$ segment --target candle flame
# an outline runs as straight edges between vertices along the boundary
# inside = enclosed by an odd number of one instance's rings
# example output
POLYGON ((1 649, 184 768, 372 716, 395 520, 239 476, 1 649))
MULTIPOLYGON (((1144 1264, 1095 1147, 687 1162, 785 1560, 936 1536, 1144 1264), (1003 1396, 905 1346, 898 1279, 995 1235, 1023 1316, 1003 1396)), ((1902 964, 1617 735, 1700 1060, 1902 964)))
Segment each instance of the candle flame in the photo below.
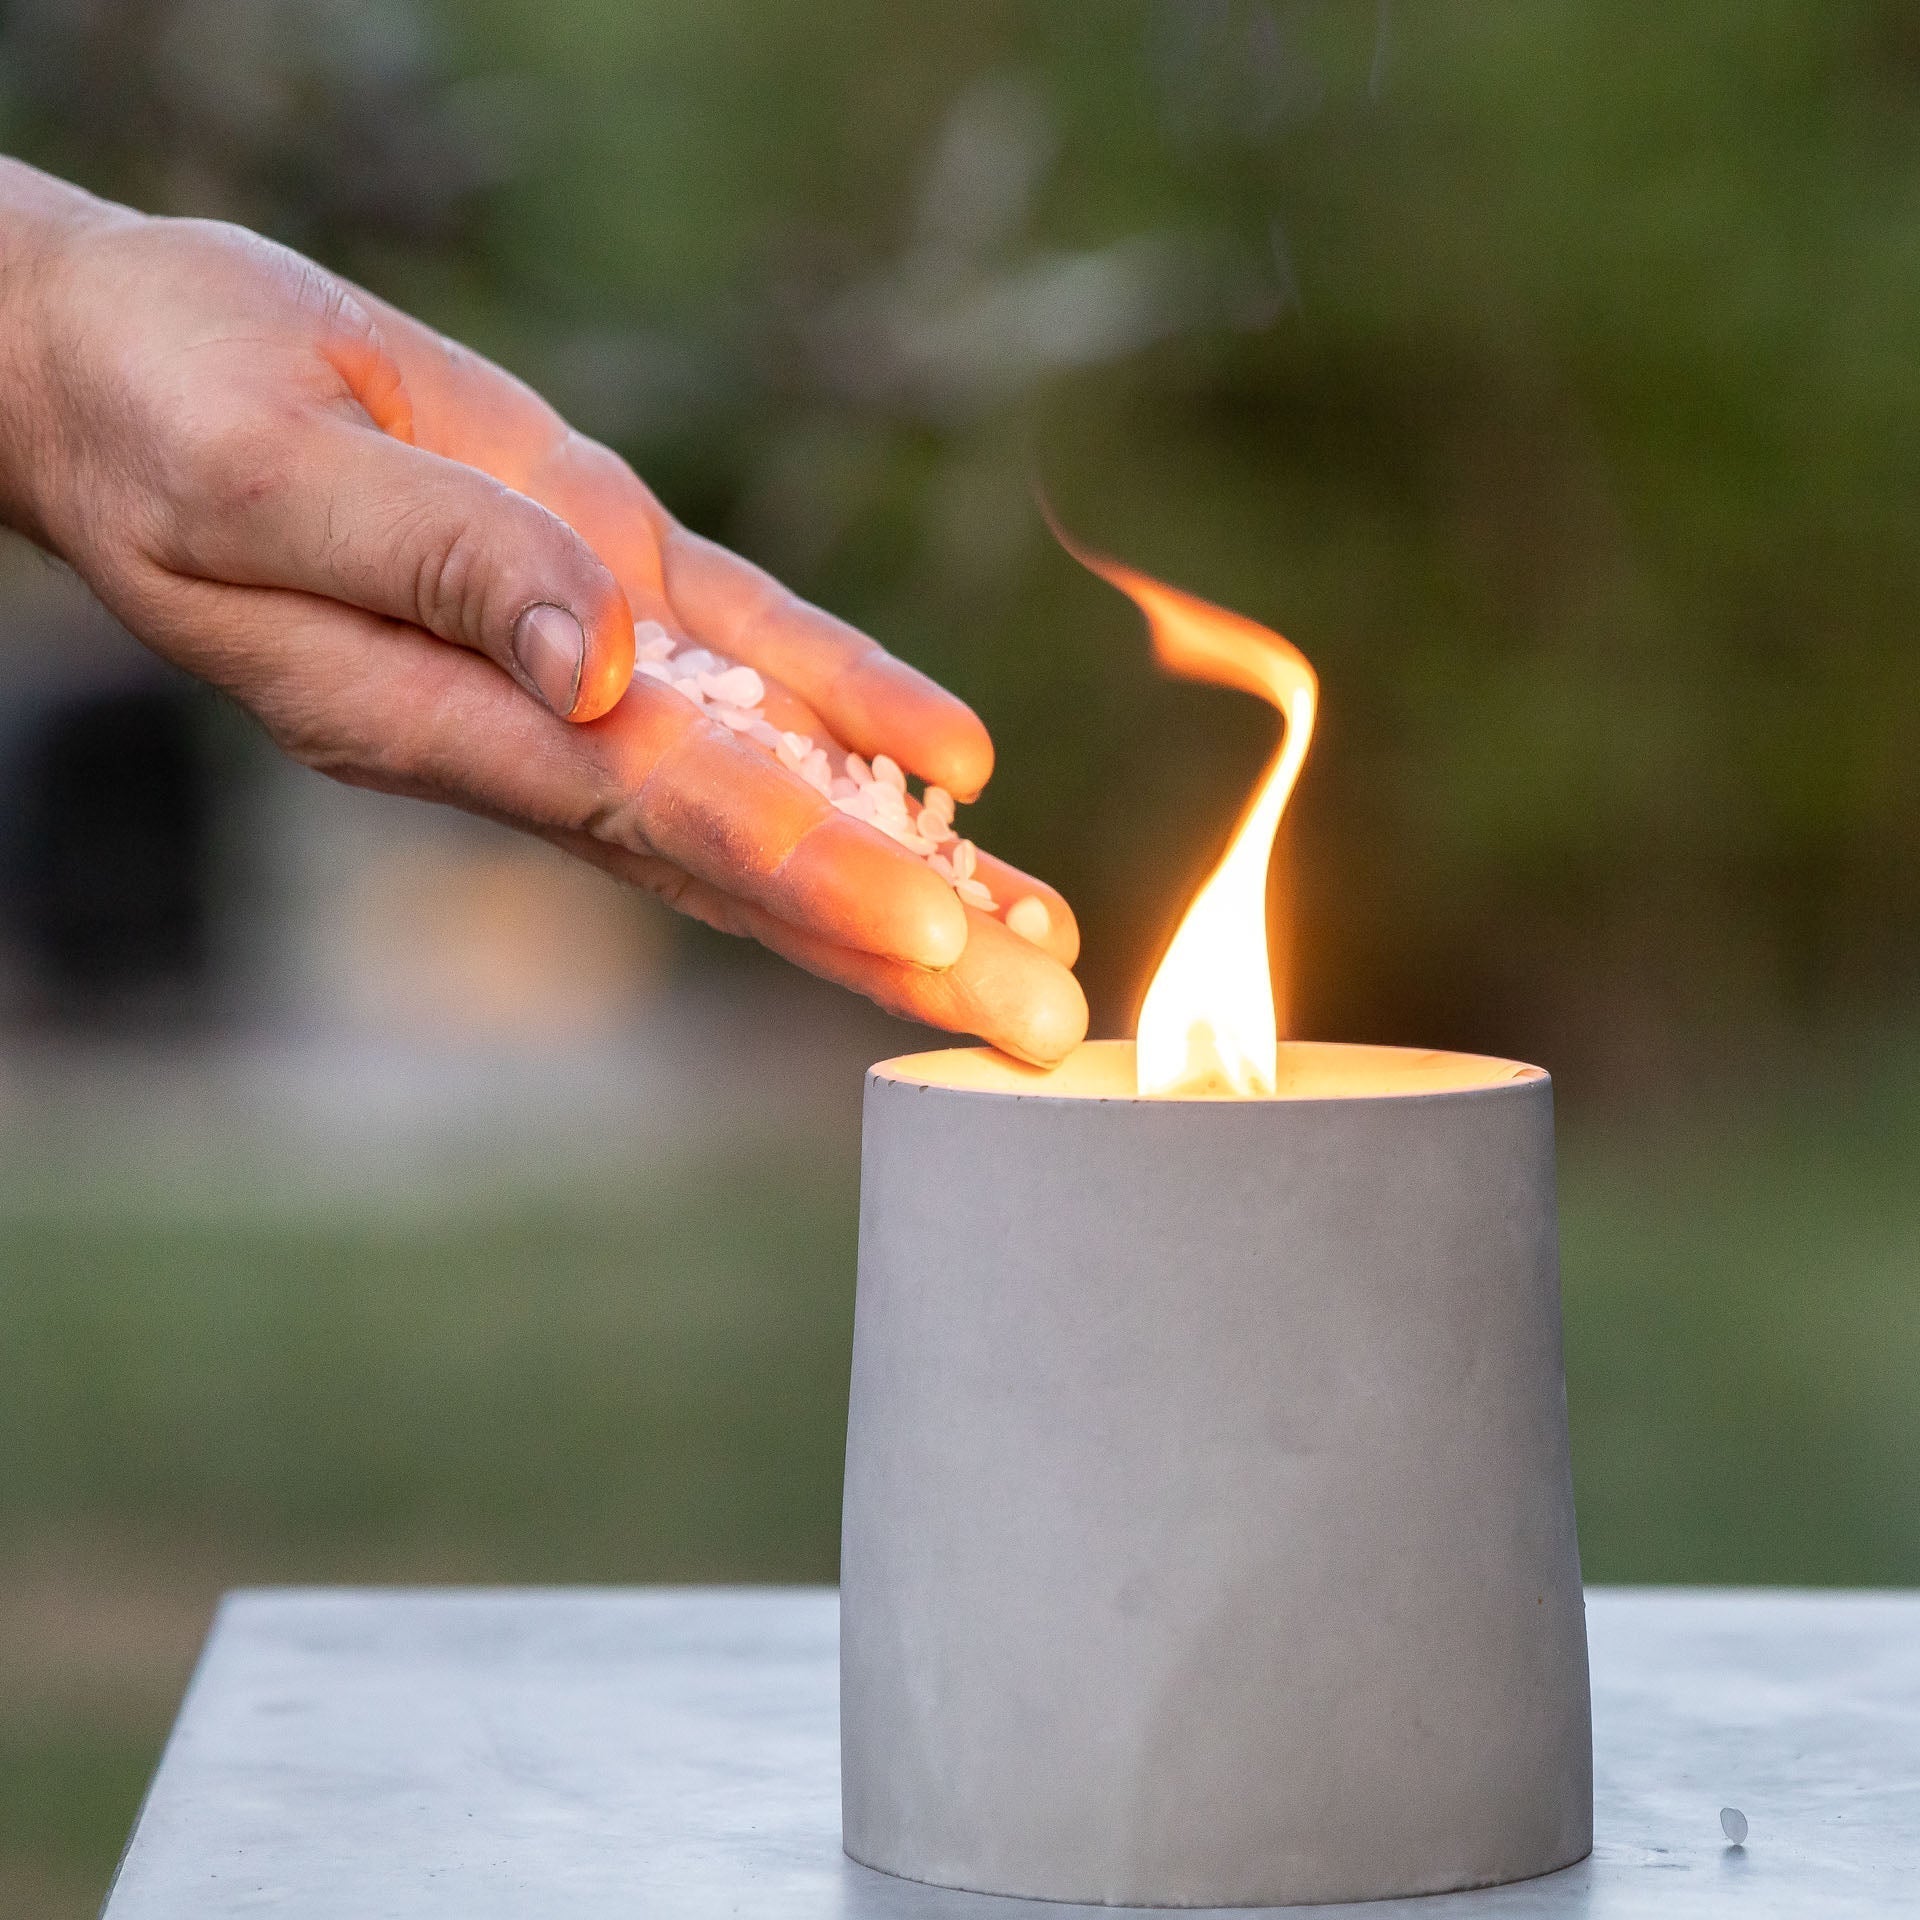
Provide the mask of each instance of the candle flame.
POLYGON ((1267 929, 1266 880, 1278 828, 1309 748, 1317 705, 1318 679, 1304 656, 1278 633, 1078 545, 1056 525, 1053 531, 1073 557, 1133 600, 1147 618, 1156 659, 1166 671, 1183 678, 1238 688, 1268 700, 1283 715, 1284 733, 1217 867, 1196 893, 1149 985, 1136 1028, 1138 1091, 1147 1096, 1272 1095, 1276 1088, 1279 1037, 1267 929))

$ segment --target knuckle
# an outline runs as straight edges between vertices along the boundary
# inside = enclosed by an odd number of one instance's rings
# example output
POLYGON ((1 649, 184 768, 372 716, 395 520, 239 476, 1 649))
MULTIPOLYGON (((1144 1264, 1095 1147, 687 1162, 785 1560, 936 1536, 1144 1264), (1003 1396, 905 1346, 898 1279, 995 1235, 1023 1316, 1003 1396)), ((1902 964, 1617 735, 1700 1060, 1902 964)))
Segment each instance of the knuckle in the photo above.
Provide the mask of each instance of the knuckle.
POLYGON ((776 637, 791 626, 795 610, 802 604, 797 595, 770 576, 761 574, 740 607, 738 625, 737 646, 750 651, 768 635, 776 637))
POLYGON ((300 765, 344 785, 394 794, 420 794, 430 785, 422 768, 419 744, 403 724, 371 739, 360 729, 343 724, 323 711, 294 711, 263 716, 268 732, 279 748, 300 765))
POLYGON ((198 544, 235 526, 251 523, 285 497, 293 484, 294 464, 287 459, 289 422, 274 415, 208 419, 191 401, 177 409, 179 417, 163 422, 155 443, 166 463, 161 491, 172 507, 175 533, 187 543, 198 544))
POLYGON ((325 713, 283 700, 255 705, 255 713, 274 744, 298 765, 349 786, 382 787, 393 769, 380 766, 378 756, 369 753, 364 742, 353 733, 329 722, 325 713))
POLYGON ((471 522, 445 517, 424 504, 400 510, 392 532, 398 549, 411 557, 408 592, 414 623, 432 632, 476 647, 480 641, 478 601, 484 561, 484 542, 475 535, 471 522))
POLYGON ((682 712, 664 711, 642 761, 633 767, 619 799, 607 808, 597 829, 630 845, 640 843, 699 877, 752 887, 781 863, 794 828, 767 808, 756 781, 759 767, 744 759, 729 732, 686 708, 677 694, 662 696, 682 712))
POLYGON ((643 857, 655 856, 657 850, 647 831, 638 795, 629 793, 605 800, 586 814, 581 823, 582 829, 600 843, 643 857))
POLYGON ((684 912, 694 888, 693 879, 683 870, 663 863, 655 875, 650 878, 650 889, 665 905, 684 912))
POLYGON ((571 470, 595 490, 617 497, 621 491, 631 490, 642 509, 657 511, 657 503, 625 459, 608 447, 583 435, 573 428, 562 423, 563 429, 553 464, 571 470))
POLYGON ((527 607, 547 599, 580 605, 586 598, 570 536, 542 508, 517 500, 503 487, 490 506, 432 496, 400 510, 392 530, 397 550, 409 556, 408 595, 415 624, 478 651, 504 652, 512 624, 527 607))
POLYGON ((377 718, 318 674, 307 672, 277 677, 270 691, 246 702, 279 748, 299 764, 344 785, 415 797, 443 797, 447 782, 438 741, 441 689, 432 673, 416 670, 395 675, 392 689, 396 697, 384 703, 377 718))

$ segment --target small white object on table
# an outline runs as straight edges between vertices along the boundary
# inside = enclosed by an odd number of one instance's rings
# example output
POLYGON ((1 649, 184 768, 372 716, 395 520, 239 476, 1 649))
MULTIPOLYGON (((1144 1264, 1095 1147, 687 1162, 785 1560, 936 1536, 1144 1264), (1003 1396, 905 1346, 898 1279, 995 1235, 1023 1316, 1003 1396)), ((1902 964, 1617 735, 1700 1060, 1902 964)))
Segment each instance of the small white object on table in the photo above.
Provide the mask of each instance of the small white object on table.
MULTIPOLYGON (((844 1859, 838 1841, 836 1597, 825 1589, 432 1591, 288 1590, 235 1594, 222 1607, 102 1920, 559 1920, 1043 1920, 1119 1912, 942 1892, 875 1873, 844 1859)), ((1589 1593, 1597 1772, 1595 1854, 1574 1868, 1507 1888, 1317 1911, 1361 1919, 1567 1916, 1762 1919, 1911 1913, 1920 1897, 1920 1595, 1603 1589, 1589 1593), (1744 1846, 1722 1834, 1723 1808, 1745 1817, 1744 1846)))

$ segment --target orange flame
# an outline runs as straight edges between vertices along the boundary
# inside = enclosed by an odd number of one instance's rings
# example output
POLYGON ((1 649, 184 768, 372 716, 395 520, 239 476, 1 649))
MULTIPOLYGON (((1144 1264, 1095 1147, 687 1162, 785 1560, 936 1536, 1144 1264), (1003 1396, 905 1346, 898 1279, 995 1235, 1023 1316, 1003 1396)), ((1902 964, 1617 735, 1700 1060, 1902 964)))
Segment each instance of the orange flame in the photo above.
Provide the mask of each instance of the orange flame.
POLYGON ((1149 1096, 1272 1095, 1277 1085, 1278 1033, 1266 918, 1266 878, 1279 825, 1309 749, 1317 704, 1318 680, 1304 656, 1279 634, 1078 545, 1055 523, 1054 532, 1073 557, 1133 600, 1148 620, 1156 660, 1178 677, 1239 688, 1270 701, 1284 717, 1284 735, 1216 868, 1196 893, 1150 983, 1137 1023, 1138 1092, 1149 1096))

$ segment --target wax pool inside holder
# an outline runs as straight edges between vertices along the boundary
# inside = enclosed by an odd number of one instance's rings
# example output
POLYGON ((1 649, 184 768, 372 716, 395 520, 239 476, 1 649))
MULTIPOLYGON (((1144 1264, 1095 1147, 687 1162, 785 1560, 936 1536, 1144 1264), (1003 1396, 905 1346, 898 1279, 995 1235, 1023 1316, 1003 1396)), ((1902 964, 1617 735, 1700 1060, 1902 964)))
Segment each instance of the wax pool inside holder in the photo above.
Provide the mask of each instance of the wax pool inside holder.
MULTIPOLYGON (((1280 1045, 1276 1091, 1270 1098, 1277 1101, 1363 1099, 1462 1091, 1546 1077, 1540 1068, 1492 1057, 1406 1048, 1287 1040, 1280 1045)), ((1046 1070, 1023 1065, 991 1049, 975 1047, 932 1050, 887 1061, 873 1067, 874 1076, 893 1081, 961 1091, 1084 1100, 1135 1100, 1138 1095, 1133 1041, 1105 1040, 1085 1042, 1057 1068, 1046 1070)), ((1179 1095, 1170 1098, 1241 1101, 1237 1095, 1179 1095)))

